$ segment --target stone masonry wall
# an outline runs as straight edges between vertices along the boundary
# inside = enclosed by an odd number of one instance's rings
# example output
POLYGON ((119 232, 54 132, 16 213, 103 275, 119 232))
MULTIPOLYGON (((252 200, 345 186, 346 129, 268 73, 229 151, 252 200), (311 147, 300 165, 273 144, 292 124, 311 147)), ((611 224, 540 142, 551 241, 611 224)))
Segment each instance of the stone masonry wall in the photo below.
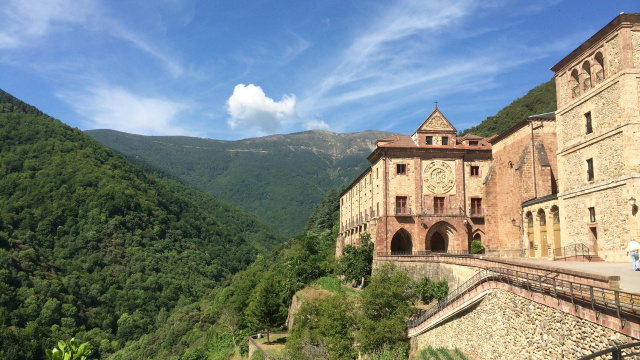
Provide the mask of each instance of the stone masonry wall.
POLYGON ((597 250, 600 257, 607 261, 627 261, 625 251, 629 233, 629 217, 630 209, 628 205, 623 185, 611 188, 593 192, 583 195, 560 200, 562 228, 562 241, 564 246, 574 243, 587 243, 591 250, 597 250), (590 223, 588 207, 595 207, 596 223, 590 223), (596 229, 597 238, 593 237, 590 228, 596 229))
MULTIPOLYGON (((403 270, 407 270, 410 277, 416 281, 426 277, 436 281, 446 279, 451 290, 461 285, 472 277, 478 272, 482 270, 481 268, 434 262, 422 262, 418 261, 412 262, 406 261, 408 262, 395 262, 396 268, 403 270)), ((373 264, 374 274, 376 269, 387 261, 381 260, 374 260, 373 264)))
POLYGON ((619 122, 622 115, 622 109, 620 105, 621 87, 620 82, 616 81, 586 101, 574 107, 565 113, 558 117, 558 122, 561 140, 561 148, 567 145, 583 139, 593 137, 605 130, 609 130, 614 124, 619 122), (593 134, 586 135, 586 127, 585 114, 591 111, 593 134))
POLYGON ((457 347, 470 359, 556 359, 565 358, 574 359, 616 345, 638 341, 623 334, 558 310, 529 300, 504 290, 494 290, 478 304, 419 336, 411 339, 411 350, 413 354, 429 346, 450 348, 457 347))
POLYGON ((545 121, 542 128, 536 129, 534 135, 534 142, 543 144, 548 157, 550 166, 540 166, 539 159, 536 153, 535 182, 538 191, 534 192, 534 174, 532 164, 531 129, 529 125, 524 126, 498 142, 492 147, 494 162, 494 166, 490 177, 486 179, 484 194, 486 201, 485 211, 486 227, 486 240, 485 245, 488 250, 507 249, 521 249, 523 245, 521 229, 523 221, 521 202, 535 198, 536 192, 538 197, 546 196, 557 190, 557 164, 555 154, 557 147, 554 121, 545 121), (511 220, 516 220, 515 227, 511 220))
POLYGON ((561 191, 566 191, 580 187, 589 184, 587 176, 587 159, 593 159, 594 177, 593 182, 597 182, 622 175, 625 171, 625 159, 623 139, 624 139, 622 132, 620 132, 591 145, 591 146, 566 154, 562 157, 563 165, 561 168, 561 191))

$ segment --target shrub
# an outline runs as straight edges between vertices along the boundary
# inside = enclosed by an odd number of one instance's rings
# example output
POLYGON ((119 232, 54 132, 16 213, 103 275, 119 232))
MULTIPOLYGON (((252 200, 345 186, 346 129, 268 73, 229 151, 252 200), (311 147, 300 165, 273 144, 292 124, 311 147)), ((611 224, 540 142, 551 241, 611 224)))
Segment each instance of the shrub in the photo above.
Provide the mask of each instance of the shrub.
POLYGON ((443 279, 436 282, 431 281, 428 277, 424 277, 424 278, 420 280, 416 286, 416 292, 424 303, 428 303, 435 299, 439 300, 445 297, 448 293, 448 283, 446 279, 443 279))
POLYGON ((485 249, 481 241, 479 240, 473 240, 471 243, 471 253, 474 254, 483 254, 485 250, 485 249))

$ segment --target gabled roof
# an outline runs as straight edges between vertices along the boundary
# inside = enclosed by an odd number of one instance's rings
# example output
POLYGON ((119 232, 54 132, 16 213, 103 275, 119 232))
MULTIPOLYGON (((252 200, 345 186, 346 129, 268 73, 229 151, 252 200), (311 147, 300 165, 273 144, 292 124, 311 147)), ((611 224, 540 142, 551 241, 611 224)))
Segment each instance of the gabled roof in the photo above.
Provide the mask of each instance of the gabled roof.
POLYGON ((436 106, 432 113, 428 116, 426 120, 419 126, 416 132, 421 131, 435 131, 458 132, 453 126, 439 110, 436 106))
POLYGON ((410 136, 397 134, 384 138, 376 140, 376 147, 404 147, 402 148, 411 147, 417 147, 417 145, 410 136))

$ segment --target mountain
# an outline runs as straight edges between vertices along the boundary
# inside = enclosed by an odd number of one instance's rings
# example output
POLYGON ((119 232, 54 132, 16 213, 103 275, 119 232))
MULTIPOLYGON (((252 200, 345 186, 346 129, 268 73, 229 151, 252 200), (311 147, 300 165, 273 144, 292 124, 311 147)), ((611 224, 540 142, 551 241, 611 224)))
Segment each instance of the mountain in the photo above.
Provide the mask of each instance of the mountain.
POLYGON ((285 135, 278 135, 234 141, 224 141, 189 137, 171 136, 155 137, 129 134, 110 130, 90 130, 85 132, 103 144, 123 154, 131 159, 137 159, 180 179, 187 184, 244 209, 265 220, 278 230, 289 236, 299 234, 305 225, 305 221, 329 189, 344 186, 354 179, 369 165, 366 159, 374 147, 375 140, 392 134, 387 132, 371 131, 349 134, 340 134, 317 130, 285 135))
POLYGON ((557 108, 555 78, 538 86, 531 90, 524 96, 515 100, 510 104, 501 109, 495 116, 491 116, 482 121, 479 125, 465 130, 460 134, 464 135, 469 133, 480 136, 487 137, 501 133, 507 130, 517 123, 532 115, 555 111, 557 108))
POLYGON ((258 251, 235 227, 248 226, 246 233, 268 233, 268 227, 262 227, 252 216, 238 217, 241 223, 227 226, 210 214, 217 212, 240 212, 228 205, 216 210, 217 204, 210 198, 198 205, 172 189, 183 185, 162 182, 78 130, 65 125, 0 90, 0 359, 45 359, 44 349, 51 349, 57 340, 75 337, 91 342, 95 358, 105 357, 132 341, 161 327, 174 309, 197 301, 254 260, 258 251))

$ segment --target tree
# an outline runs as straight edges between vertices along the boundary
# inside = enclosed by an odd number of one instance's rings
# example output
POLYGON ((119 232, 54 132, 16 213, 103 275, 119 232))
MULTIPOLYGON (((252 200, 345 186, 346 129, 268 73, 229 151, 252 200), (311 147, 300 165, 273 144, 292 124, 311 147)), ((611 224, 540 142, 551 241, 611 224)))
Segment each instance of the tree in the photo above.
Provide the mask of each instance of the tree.
POLYGON ((345 280, 350 281, 361 281, 363 286, 365 278, 371 276, 372 269, 373 255, 374 247, 369 233, 364 233, 360 238, 362 245, 359 247, 355 247, 350 245, 346 245, 343 250, 343 256, 340 260, 340 272, 345 276, 345 280))
POLYGON ((310 359, 325 358, 338 360, 345 359, 356 359, 358 355, 353 345, 356 320, 354 314, 354 302, 341 293, 316 299, 312 301, 303 303, 297 314, 287 342, 287 349, 291 358, 300 359, 310 359))
POLYGON ((218 322, 224 330, 222 332, 229 334, 232 338, 233 344, 236 349, 237 345, 235 337, 236 333, 239 329, 240 323, 240 318, 238 314, 234 308, 227 305, 222 308, 220 316, 218 322))
POLYGON ((356 335, 356 339, 363 354, 371 353, 383 348, 407 347, 406 328, 406 321, 413 312, 412 305, 416 297, 413 286, 413 282, 406 271, 399 271, 393 263, 386 263, 376 270, 368 287, 362 292, 361 301, 361 312, 358 322, 360 329, 356 335))
POLYGON ((54 360, 86 360, 88 355, 90 354, 89 343, 87 342, 79 345, 78 341, 73 338, 68 342, 62 341, 62 340, 58 342, 58 347, 51 350, 46 349, 46 354, 49 359, 54 360))
MULTIPOLYGON (((265 275, 251 296, 246 312, 247 320, 251 329, 255 331, 267 330, 267 342, 270 342, 269 333, 271 329, 279 328, 283 326, 283 303, 276 279, 276 274, 272 273, 265 275)), ((288 310, 284 307, 284 314, 288 310)))

